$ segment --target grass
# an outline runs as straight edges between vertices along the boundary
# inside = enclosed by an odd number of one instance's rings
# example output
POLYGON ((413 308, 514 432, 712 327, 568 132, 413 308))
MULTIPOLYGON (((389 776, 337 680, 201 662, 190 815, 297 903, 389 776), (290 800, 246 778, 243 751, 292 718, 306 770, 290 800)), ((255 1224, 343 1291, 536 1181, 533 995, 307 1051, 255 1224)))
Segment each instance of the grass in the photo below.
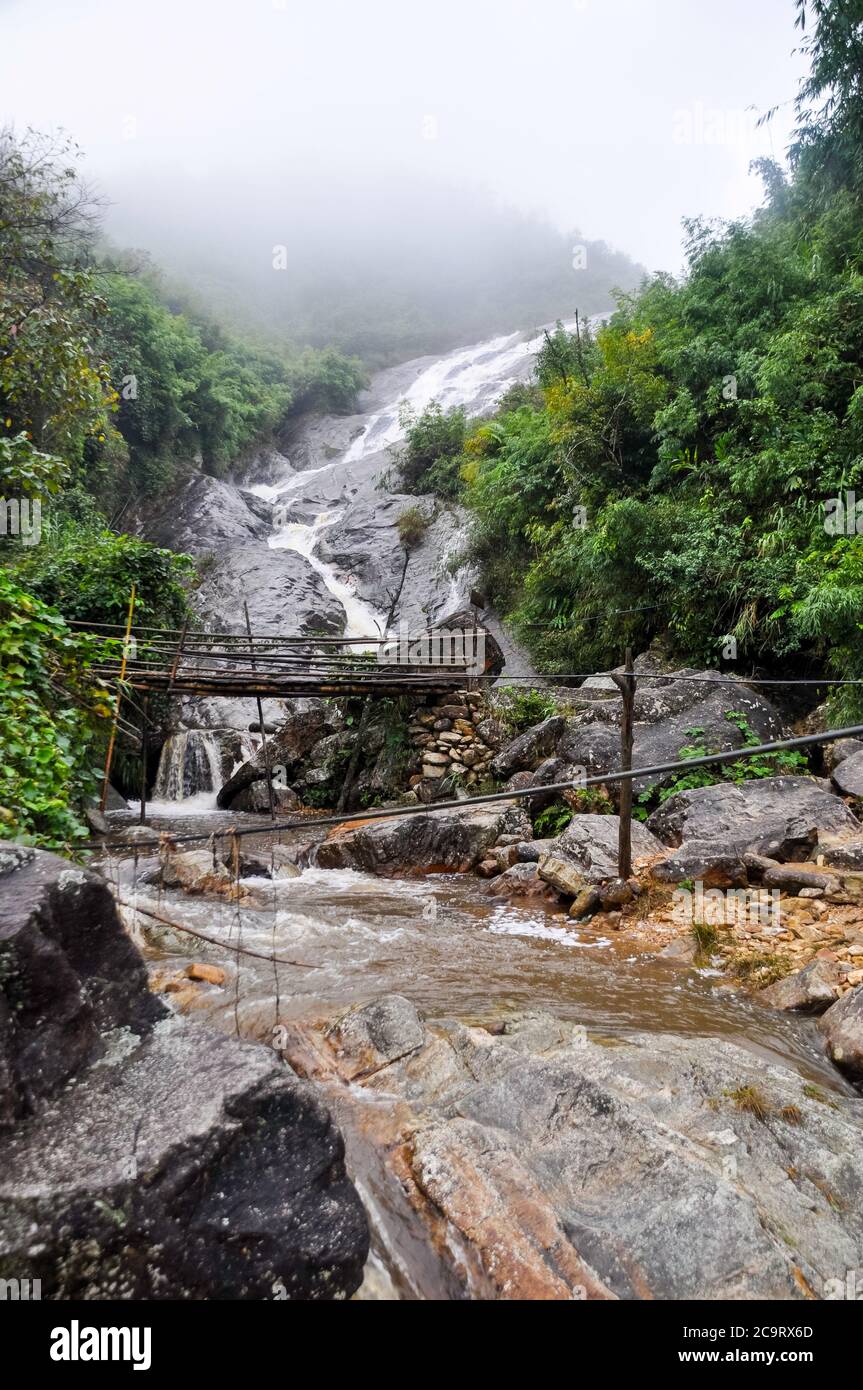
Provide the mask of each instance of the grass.
POLYGON ((797 1105, 789 1104, 777 1108, 756 1085, 746 1084, 733 1089, 724 1090, 723 1094, 732 1101, 738 1110, 752 1115, 761 1122, 765 1122, 773 1116, 793 1126, 800 1126, 803 1122, 803 1113, 797 1105))
POLYGON ((765 952, 752 954, 737 952, 728 959, 728 970, 741 982, 762 988, 782 978, 794 968, 792 961, 775 953, 765 952))
POLYGON ((734 1089, 727 1089, 723 1093, 728 1099, 732 1100, 738 1110, 751 1114, 760 1121, 764 1121, 772 1114, 773 1107, 758 1087, 751 1085, 743 1085, 734 1089))
POLYGON ((807 1083, 803 1088, 803 1095, 808 1098, 835 1110, 839 1108, 834 1100, 832 1100, 822 1088, 812 1083, 807 1083))
POLYGON ((694 922, 690 930, 695 946, 697 958, 701 960, 709 959, 718 948, 719 938, 716 927, 711 924, 700 922, 694 922))

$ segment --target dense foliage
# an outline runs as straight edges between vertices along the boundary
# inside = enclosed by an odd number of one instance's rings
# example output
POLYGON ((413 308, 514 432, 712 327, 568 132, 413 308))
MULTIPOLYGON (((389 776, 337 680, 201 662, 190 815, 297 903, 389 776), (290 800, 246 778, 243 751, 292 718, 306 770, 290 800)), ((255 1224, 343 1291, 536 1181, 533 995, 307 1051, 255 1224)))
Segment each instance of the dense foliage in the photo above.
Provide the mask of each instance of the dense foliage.
POLYGON ((0 730, 3 736, 0 763, 0 838, 53 846, 70 846, 88 834, 79 814, 82 801, 97 790, 99 771, 94 748, 113 709, 110 694, 90 672, 104 648, 91 636, 73 633, 60 616, 19 586, 9 572, 0 566, 0 730))
MULTIPOLYGON (((106 251, 99 241, 99 205, 78 177, 76 148, 65 140, 29 134, 20 140, 8 131, 0 132, 0 580, 2 692, 0 696, 0 836, 66 846, 86 833, 79 813, 94 784, 117 696, 89 676, 98 646, 69 623, 122 624, 135 585, 137 625, 178 627, 189 611, 186 590, 194 571, 191 561, 111 529, 134 496, 164 489, 189 465, 217 473, 281 429, 290 411, 315 407, 348 410, 365 375, 359 363, 329 349, 275 348, 239 340, 196 313, 170 304, 158 276, 106 251)), ((138 722, 133 704, 126 703, 130 734, 138 722)))
MULTIPOLYGON (((522 392, 458 443, 461 421, 452 420, 452 446, 427 465, 426 439, 446 440, 446 418, 434 409, 412 426, 405 455, 411 466, 421 459, 426 481, 454 479, 474 518, 472 546, 492 598, 512 619, 545 670, 584 671, 618 662, 626 642, 642 648, 661 633, 674 653, 692 662, 736 661, 738 671, 756 664, 801 673, 825 668, 837 675, 863 678, 863 548, 852 493, 863 498, 863 93, 848 51, 863 52, 862 0, 827 0, 799 10, 814 66, 802 95, 789 175, 765 163, 766 206, 749 222, 688 224, 688 274, 680 281, 660 274, 620 300, 611 321, 595 333, 551 334, 538 360, 536 388, 522 392)), ((849 686, 838 701, 846 713, 860 704, 849 686)))

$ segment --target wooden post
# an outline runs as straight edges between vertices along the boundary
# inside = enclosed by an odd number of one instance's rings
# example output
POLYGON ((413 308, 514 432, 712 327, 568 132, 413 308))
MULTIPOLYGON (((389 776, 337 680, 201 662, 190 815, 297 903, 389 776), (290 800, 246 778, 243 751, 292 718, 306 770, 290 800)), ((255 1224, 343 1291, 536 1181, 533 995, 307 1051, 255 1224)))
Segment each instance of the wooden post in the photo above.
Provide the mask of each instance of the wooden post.
POLYGON ((148 694, 145 690, 142 700, 141 760, 140 781, 140 806, 139 821, 141 825, 145 824, 147 785, 148 718, 148 694))
MULTIPOLYGON (((633 672, 632 649, 627 647, 625 653, 625 674, 612 673, 612 678, 620 690, 622 697, 622 710, 620 732, 620 771, 631 771, 634 734, 634 721, 633 717, 636 679, 633 672)), ((633 785, 631 779, 625 779, 620 783, 619 809, 618 876, 622 879, 628 879, 632 873, 632 853, 631 848, 633 785)))
MULTIPOLYGON (((267 778, 267 786, 271 821, 275 822, 276 816, 266 731, 264 727, 264 720, 261 697, 257 694, 256 699, 259 723, 262 739, 262 748, 267 778)), ((246 627, 250 642, 250 661, 252 672, 256 671, 256 665, 254 651, 254 645, 247 602, 244 599, 244 610, 246 627)))
POLYGON ((106 808, 110 774, 119 716, 120 705, 122 697, 122 683, 125 678, 131 629, 136 598, 136 587, 133 582, 131 590, 124 641, 122 653, 116 704, 106 757, 102 790, 99 809, 103 815, 106 808))

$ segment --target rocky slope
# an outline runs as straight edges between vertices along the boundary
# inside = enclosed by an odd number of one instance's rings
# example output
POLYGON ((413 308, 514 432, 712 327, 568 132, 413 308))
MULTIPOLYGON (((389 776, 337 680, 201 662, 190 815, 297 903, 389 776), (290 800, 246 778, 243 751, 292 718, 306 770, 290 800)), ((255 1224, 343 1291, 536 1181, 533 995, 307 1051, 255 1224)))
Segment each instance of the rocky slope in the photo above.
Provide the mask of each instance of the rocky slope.
POLYGON ((470 1296, 499 1299, 796 1299, 820 1297, 863 1258, 863 1162, 859 1141, 863 1101, 824 1093, 791 1070, 763 1064, 730 1042, 652 1034, 611 1041, 544 1014, 512 1017, 494 1034, 454 1022, 425 1023, 405 998, 386 997, 316 1029, 294 1029, 288 1052, 296 1066, 332 1089, 353 1082, 357 1125, 372 1122, 393 1174, 470 1296), (374 1121, 365 1119, 362 1091, 374 1105, 374 1121))
POLYGON ((43 1298, 252 1298, 327 1299, 349 1296, 359 1284, 368 1248, 366 1217, 344 1168, 342 1139, 319 1096, 266 1050, 241 1043, 170 1014, 149 990, 142 960, 121 925, 104 880, 41 851, 9 849, 0 862, 0 1278, 41 1279, 43 1298))

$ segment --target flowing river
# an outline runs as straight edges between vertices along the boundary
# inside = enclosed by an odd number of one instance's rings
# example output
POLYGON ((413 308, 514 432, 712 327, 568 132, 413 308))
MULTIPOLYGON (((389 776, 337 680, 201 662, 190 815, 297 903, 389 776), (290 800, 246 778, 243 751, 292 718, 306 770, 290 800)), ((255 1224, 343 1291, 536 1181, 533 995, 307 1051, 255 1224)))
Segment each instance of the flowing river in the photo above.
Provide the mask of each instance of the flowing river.
MULTIPOLYGON (((239 904, 155 886, 151 852, 107 854, 102 863, 123 904, 150 914, 147 938, 153 969, 181 969, 191 961, 211 961, 226 970, 226 982, 202 998, 202 1013, 225 1029, 270 1044, 279 1023, 316 1020, 390 992, 407 995, 431 1019, 449 1017, 488 1025, 515 1011, 541 1009, 584 1024, 594 1036, 613 1039, 650 1031, 728 1038, 768 1061, 788 1063, 809 1079, 840 1093, 850 1089, 826 1059, 812 1020, 768 1010, 728 984, 716 971, 683 967, 624 941, 569 922, 546 903, 499 901, 487 884, 469 874, 386 879, 348 870, 304 869, 298 877, 242 879, 249 901, 239 904), (168 920, 213 938, 207 943, 164 925, 168 920), (293 962, 287 965, 239 953, 237 946, 293 962)), ((374 638, 384 632, 386 604, 361 596, 353 574, 317 554, 318 547, 343 519, 369 460, 379 468, 389 447, 400 439, 402 405, 420 409, 434 399, 481 415, 515 381, 527 379, 541 337, 513 334, 427 362, 385 372, 373 386, 369 411, 357 420, 337 457, 256 484, 249 490, 278 509, 269 548, 302 557, 344 609, 344 635, 374 638)), ((439 1262, 432 1258, 376 1156, 356 1111, 375 1102, 330 1096, 347 1137, 349 1163, 376 1228, 372 1275, 386 1297, 458 1297, 439 1262)), ((209 836, 253 817, 214 811, 218 779, 225 774, 218 733, 203 729, 176 733, 165 746, 148 819, 155 829, 209 836)), ((272 837, 249 837, 242 846, 265 856, 272 837)), ((110 818, 117 831, 135 821, 135 806, 110 818)), ((458 586, 448 574, 442 589, 457 601, 458 586)), ((256 746, 245 731, 240 760, 256 746)), ((279 836, 282 845, 304 837, 300 831, 279 836)))

